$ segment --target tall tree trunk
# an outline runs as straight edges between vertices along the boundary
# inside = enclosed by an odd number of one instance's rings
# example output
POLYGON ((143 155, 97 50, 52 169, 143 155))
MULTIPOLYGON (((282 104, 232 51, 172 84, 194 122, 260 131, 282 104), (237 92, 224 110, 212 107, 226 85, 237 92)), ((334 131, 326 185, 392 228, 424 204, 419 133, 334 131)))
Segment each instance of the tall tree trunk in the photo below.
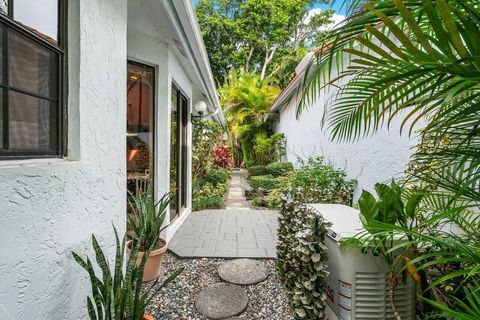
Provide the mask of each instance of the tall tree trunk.
POLYGON ((255 47, 253 45, 250 49, 248 56, 247 54, 244 70, 247 74, 249 72, 250 64, 251 59, 253 55, 255 47))
POLYGON ((396 275, 393 271, 389 273, 388 282, 388 295, 392 310, 394 314, 395 319, 398 320, 402 320, 400 314, 397 309, 397 307, 395 301, 395 292, 397 284, 397 280, 396 275))
POLYGON ((262 69, 260 77, 260 80, 263 80, 265 77, 266 71, 269 64, 272 61, 273 57, 274 54, 277 48, 278 47, 274 46, 269 53, 269 47, 265 47, 265 60, 262 69))

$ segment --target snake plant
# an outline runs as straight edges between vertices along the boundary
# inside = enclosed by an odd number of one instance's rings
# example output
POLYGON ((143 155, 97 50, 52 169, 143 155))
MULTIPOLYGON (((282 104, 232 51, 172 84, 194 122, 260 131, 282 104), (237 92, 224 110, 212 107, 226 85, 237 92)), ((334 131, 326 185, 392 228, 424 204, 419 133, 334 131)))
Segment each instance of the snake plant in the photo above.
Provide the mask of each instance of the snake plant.
POLYGON ((158 279, 146 289, 142 290, 142 282, 144 267, 150 253, 151 249, 147 250, 144 255, 139 266, 135 263, 139 252, 140 242, 135 242, 132 247, 131 255, 125 264, 125 238, 120 242, 117 231, 114 227, 116 244, 116 253, 113 270, 94 235, 92 235, 92 243, 96 258, 96 264, 101 271, 101 276, 97 276, 95 271, 94 264, 88 257, 84 259, 74 252, 72 252, 75 261, 84 269, 88 272, 91 284, 91 295, 86 299, 88 314, 90 320, 142 320, 146 307, 152 298, 164 287, 178 276, 184 269, 179 269, 174 272, 160 284, 158 279))
POLYGON ((139 251, 147 251, 149 248, 158 249, 158 243, 161 232, 167 227, 163 226, 168 206, 170 203, 170 196, 168 193, 164 194, 158 202, 155 202, 152 189, 148 188, 146 192, 135 195, 129 192, 129 205, 134 213, 128 215, 128 225, 134 233, 134 242, 139 242, 139 251))

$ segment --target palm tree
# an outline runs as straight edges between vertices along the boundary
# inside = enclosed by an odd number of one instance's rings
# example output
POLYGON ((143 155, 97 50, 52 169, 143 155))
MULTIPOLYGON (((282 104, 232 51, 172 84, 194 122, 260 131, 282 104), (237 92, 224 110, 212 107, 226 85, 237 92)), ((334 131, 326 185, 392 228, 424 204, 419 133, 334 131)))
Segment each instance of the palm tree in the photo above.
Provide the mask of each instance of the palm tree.
MULTIPOLYGON (((394 118, 401 118, 401 131, 415 132, 421 122, 426 123, 420 131, 422 143, 412 158, 419 166, 411 172, 411 179, 428 186, 431 193, 422 203, 432 212, 430 223, 452 223, 461 229, 460 233, 447 233, 438 231, 420 232, 387 224, 381 225, 389 235, 392 231, 415 238, 411 241, 435 248, 413 261, 424 264, 419 269, 425 269, 434 264, 458 262, 462 268, 431 283, 434 287, 442 281, 458 277, 466 282, 480 278, 480 240, 478 235, 480 204, 480 3, 476 0, 353 0, 348 6, 349 17, 328 34, 313 60, 308 65, 301 85, 291 98, 297 95, 301 97, 297 110, 297 115, 332 86, 340 87, 333 98, 333 107, 325 111, 323 122, 336 140, 353 140, 374 133, 382 126, 389 125, 394 118)), ((471 298, 473 310, 480 310, 480 301, 471 298)), ((469 284, 478 290, 478 280, 469 284)))
POLYGON ((271 112, 270 108, 280 92, 280 88, 275 83, 274 79, 267 78, 262 80, 259 75, 242 72, 238 73, 232 69, 226 82, 219 90, 221 101, 229 126, 229 134, 232 146, 236 151, 237 155, 235 156, 238 166, 243 160, 247 163, 253 162, 253 142, 257 134, 270 132, 273 119, 277 115, 271 112), (238 154, 238 148, 241 148, 241 158, 238 154))

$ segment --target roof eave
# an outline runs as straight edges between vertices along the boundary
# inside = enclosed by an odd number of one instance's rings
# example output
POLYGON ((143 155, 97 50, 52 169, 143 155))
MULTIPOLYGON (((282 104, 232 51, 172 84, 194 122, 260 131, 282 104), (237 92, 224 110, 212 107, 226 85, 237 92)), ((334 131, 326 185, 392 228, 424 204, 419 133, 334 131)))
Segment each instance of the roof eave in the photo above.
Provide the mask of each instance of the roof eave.
POLYGON ((195 69, 196 74, 201 81, 201 86, 210 103, 214 110, 210 110, 213 115, 214 120, 223 126, 225 125, 225 118, 221 109, 216 88, 207 53, 200 30, 194 8, 191 1, 187 0, 163 0, 167 13, 173 22, 173 26, 179 35, 180 40, 186 51, 188 57, 195 69))

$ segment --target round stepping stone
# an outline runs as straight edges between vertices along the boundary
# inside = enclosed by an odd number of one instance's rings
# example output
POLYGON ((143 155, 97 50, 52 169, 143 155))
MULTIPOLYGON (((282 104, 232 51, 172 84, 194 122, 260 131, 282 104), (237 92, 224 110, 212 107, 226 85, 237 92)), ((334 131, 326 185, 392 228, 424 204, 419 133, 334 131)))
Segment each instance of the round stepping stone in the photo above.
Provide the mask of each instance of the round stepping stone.
POLYGON ((227 262, 221 265, 218 270, 219 276, 223 281, 234 284, 243 285, 251 285, 259 283, 267 279, 269 275, 268 269, 266 267, 264 263, 250 259, 236 259, 227 262))
POLYGON ((248 302, 248 297, 243 288, 235 285, 223 283, 218 283, 211 285, 201 291, 197 296, 195 300, 195 306, 198 312, 211 319, 226 319, 241 314, 246 310, 248 302))

